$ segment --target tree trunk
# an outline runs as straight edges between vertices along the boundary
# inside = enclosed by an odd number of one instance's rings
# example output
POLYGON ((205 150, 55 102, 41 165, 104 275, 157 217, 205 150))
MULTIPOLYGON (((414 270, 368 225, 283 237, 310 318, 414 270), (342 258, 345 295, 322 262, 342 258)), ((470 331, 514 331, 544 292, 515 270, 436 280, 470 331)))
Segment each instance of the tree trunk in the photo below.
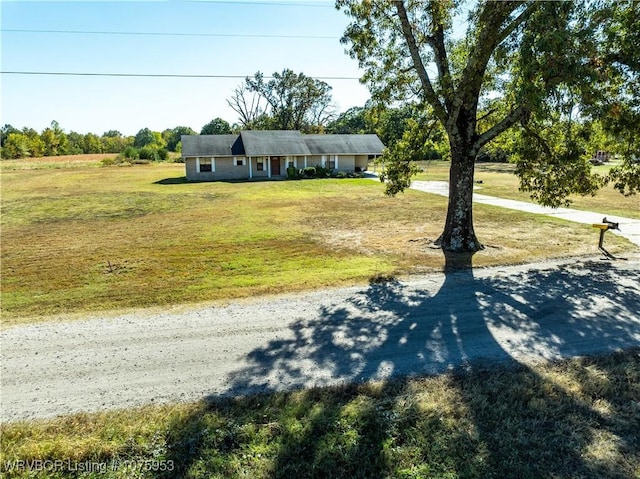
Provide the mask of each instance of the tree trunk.
POLYGON ((473 195, 475 156, 472 148, 451 144, 451 159, 448 208, 444 231, 438 240, 438 244, 446 251, 453 252, 475 252, 484 248, 475 235, 473 224, 473 195))

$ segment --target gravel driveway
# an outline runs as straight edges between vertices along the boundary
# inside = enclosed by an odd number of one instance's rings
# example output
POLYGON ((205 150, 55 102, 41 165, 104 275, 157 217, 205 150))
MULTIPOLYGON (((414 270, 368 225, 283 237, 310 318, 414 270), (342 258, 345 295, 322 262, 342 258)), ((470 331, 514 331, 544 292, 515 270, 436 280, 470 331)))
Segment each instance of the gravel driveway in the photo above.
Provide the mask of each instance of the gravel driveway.
POLYGON ((408 280, 245 301, 222 307, 206 305, 168 309, 161 313, 146 311, 114 317, 98 317, 77 321, 40 324, 6 329, 0 333, 2 352, 2 421, 48 417, 75 412, 131 407, 151 403, 198 400, 204 397, 385 378, 396 374, 439 373, 455 367, 473 367, 479 361, 493 360, 525 362, 603 352, 640 345, 640 257, 610 263, 599 259, 576 259, 525 266, 487 268, 464 272, 419 276, 408 280))

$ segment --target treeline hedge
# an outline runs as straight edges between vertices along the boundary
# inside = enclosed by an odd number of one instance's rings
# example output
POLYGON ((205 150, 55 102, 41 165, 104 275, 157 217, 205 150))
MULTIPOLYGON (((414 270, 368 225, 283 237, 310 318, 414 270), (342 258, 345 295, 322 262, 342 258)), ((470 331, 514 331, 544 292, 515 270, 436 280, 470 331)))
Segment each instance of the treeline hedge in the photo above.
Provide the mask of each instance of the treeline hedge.
POLYGON ((51 126, 40 132, 26 127, 20 130, 8 124, 2 127, 0 140, 1 154, 2 159, 16 159, 34 157, 84 154, 115 153, 121 154, 126 158, 160 161, 168 158, 168 152, 179 152, 181 148, 180 137, 185 134, 197 134, 190 128, 181 126, 161 132, 156 132, 146 128, 142 129, 134 136, 126 136, 116 130, 107 131, 100 136, 92 133, 83 134, 72 131, 67 133, 54 121, 51 126))

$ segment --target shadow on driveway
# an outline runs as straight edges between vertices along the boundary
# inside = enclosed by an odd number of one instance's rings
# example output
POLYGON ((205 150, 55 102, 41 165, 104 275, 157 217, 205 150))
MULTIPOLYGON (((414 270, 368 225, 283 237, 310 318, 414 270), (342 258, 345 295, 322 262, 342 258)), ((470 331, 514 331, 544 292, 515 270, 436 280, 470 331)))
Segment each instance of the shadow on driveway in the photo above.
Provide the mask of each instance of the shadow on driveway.
MULTIPOLYGON (((390 420, 387 408, 359 410, 361 427, 358 441, 347 451, 336 448, 334 458, 323 457, 327 439, 332 438, 350 404, 363 393, 352 383, 390 378, 375 395, 381 398, 390 393, 401 402, 412 375, 436 374, 451 370, 453 379, 475 425, 461 441, 440 453, 456 459, 449 469, 457 471, 456 477, 494 477, 494 471, 512 470, 514 477, 629 477, 630 471, 614 461, 597 463, 584 456, 599 429, 623 437, 618 453, 640 445, 632 428, 640 426, 640 418, 633 424, 616 421, 615 403, 608 418, 572 398, 566 391, 521 363, 521 359, 547 359, 613 351, 640 345, 640 284, 637 271, 625 268, 614 273, 606 262, 584 262, 569 266, 490 276, 472 268, 469 256, 466 268, 447 271, 440 289, 435 294, 391 280, 369 285, 345 303, 322 309, 314 320, 296 322, 291 327, 292 337, 273 341, 249 354, 250 365, 231 376, 231 393, 268 392, 344 382, 344 387, 331 394, 315 388, 305 392, 308 409, 300 409, 299 418, 309 426, 298 432, 280 430, 282 444, 271 477, 317 477, 330 466, 336 477, 384 477, 393 474, 393 465, 387 454, 389 442, 400 441, 405 431, 394 430, 399 421, 407 431, 427 427, 420 412, 404 408, 406 416, 390 420), (493 387, 488 367, 516 371, 522 386, 519 397, 507 398, 493 387), (568 416, 560 425, 540 421, 540 411, 566 411, 568 416), (541 458, 540 448, 565 457, 562 464, 541 458)), ((210 445, 176 434, 173 453, 183 475, 195 465, 210 445)), ((256 397, 243 399, 251 410, 271 411, 273 399, 256 397)), ((207 410, 184 421, 175 432, 199 430, 207 410)), ((216 446, 223 455, 237 453, 243 445, 234 441, 216 446)), ((427 428, 436 443, 441 426, 431 424, 427 428)), ((210 410, 224 413, 215 398, 211 398, 210 410)), ((429 462, 427 451, 416 460, 429 462)), ((426 474, 422 477, 446 477, 426 474)))
POLYGON ((240 394, 335 383, 336 379, 346 382, 382 379, 398 374, 435 374, 481 361, 517 362, 519 358, 550 359, 617 350, 640 344, 640 291, 636 271, 620 271, 613 278, 607 262, 587 262, 566 269, 554 267, 541 271, 523 271, 516 276, 510 275, 487 277, 469 267, 447 272, 442 285, 434 296, 416 287, 409 288, 394 280, 372 284, 352 297, 347 303, 321 309, 314 320, 299 320, 290 327, 294 338, 275 340, 249 354, 250 366, 237 372, 231 379, 232 390, 240 394))

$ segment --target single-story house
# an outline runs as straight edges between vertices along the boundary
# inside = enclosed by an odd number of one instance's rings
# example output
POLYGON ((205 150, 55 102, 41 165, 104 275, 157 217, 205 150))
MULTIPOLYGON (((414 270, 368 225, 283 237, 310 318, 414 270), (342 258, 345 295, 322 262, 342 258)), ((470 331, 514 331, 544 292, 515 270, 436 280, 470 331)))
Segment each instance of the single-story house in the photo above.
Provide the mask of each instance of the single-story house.
POLYGON ((381 155, 385 147, 376 134, 303 134, 299 131, 268 131, 246 130, 234 135, 182 135, 182 158, 185 164, 187 181, 203 181, 286 177, 288 167, 299 169, 320 165, 336 171, 353 172, 365 171, 370 160, 381 155))

